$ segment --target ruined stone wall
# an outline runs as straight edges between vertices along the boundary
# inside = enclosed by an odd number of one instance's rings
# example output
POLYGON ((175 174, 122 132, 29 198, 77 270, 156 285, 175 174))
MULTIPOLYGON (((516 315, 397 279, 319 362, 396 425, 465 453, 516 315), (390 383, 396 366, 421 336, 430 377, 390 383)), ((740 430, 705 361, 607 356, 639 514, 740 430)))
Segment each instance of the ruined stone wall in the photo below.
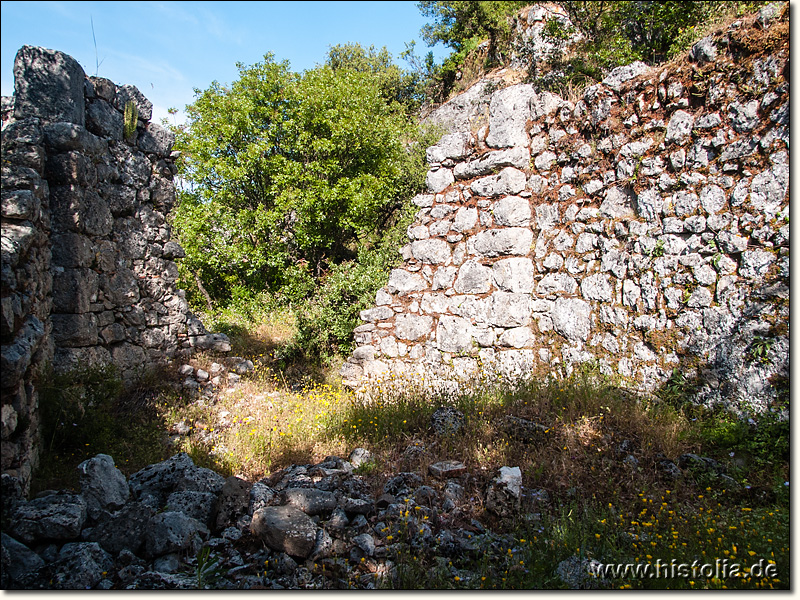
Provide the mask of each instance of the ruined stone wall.
MULTIPOLYGON (((26 485, 35 462, 38 399, 35 384, 37 373, 52 367, 57 372, 113 362, 128 383, 154 364, 167 360, 192 344, 187 336, 187 305, 182 292, 174 287, 178 272, 173 259, 182 256, 182 249, 170 239, 170 228, 164 218, 175 201, 173 133, 151 121, 152 105, 134 86, 116 85, 108 79, 87 77, 77 61, 61 52, 25 46, 18 52, 14 66, 15 96, 3 101, 2 172, 2 471, 16 476, 26 485), (124 138, 123 112, 130 101, 139 110, 136 131, 124 138)), ((191 333, 205 333, 196 322, 191 333)))
POLYGON ((427 192, 413 199, 420 210, 408 232, 410 243, 401 249, 405 264, 392 271, 387 285, 376 294, 376 306, 360 313, 365 324, 355 329, 356 350, 341 371, 346 383, 354 387, 373 382, 423 382, 435 389, 455 389, 456 382, 493 373, 514 379, 570 370, 577 364, 593 360, 604 373, 654 391, 677 370, 699 387, 699 400, 760 409, 786 395, 788 378, 789 176, 788 13, 775 4, 771 13, 743 20, 695 45, 687 59, 652 69, 641 63, 618 68, 574 103, 522 84, 492 94, 487 125, 478 130, 450 133, 428 151, 427 192))

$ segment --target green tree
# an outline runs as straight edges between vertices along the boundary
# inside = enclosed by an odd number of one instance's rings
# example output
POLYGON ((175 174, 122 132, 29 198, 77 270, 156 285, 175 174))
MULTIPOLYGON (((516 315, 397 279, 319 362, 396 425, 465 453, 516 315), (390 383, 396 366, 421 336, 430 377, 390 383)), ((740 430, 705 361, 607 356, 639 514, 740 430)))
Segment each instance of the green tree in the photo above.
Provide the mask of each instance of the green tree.
POLYGON ((238 65, 240 78, 228 87, 215 82, 187 107, 188 125, 178 129, 176 147, 183 152, 180 175, 185 184, 173 223, 187 254, 183 262, 184 283, 206 293, 212 301, 225 303, 236 289, 267 290, 280 299, 293 302, 309 297, 330 267, 357 259, 360 249, 375 247, 406 200, 420 189, 424 176, 423 147, 412 143, 418 131, 398 97, 405 80, 387 53, 348 45, 333 48, 326 64, 300 74, 291 73, 287 63, 275 61, 271 54, 254 66, 238 65))
MULTIPOLYGON (((557 20, 550 20, 543 33, 559 46, 575 33, 581 33, 581 39, 569 53, 557 52, 548 59, 544 69, 531 68, 535 82, 542 88, 563 91, 570 87, 599 81, 613 68, 639 59, 656 65, 687 49, 710 24, 721 21, 734 14, 742 15, 766 3, 762 1, 742 1, 720 2, 708 0, 559 0, 554 3, 564 8, 570 17, 572 27, 566 30, 557 20)), ((531 2, 473 1, 425 1, 417 3, 421 13, 432 20, 420 32, 429 46, 441 42, 454 50, 432 77, 439 85, 429 86, 443 101, 454 83, 454 76, 472 50, 483 40, 489 40, 489 66, 503 62, 510 43, 512 17, 522 7, 531 2)))
POLYGON ((329 66, 336 72, 346 70, 371 74, 377 80, 382 95, 388 103, 396 102, 403 106, 410 115, 419 107, 424 98, 422 90, 419 85, 419 76, 415 73, 405 71, 393 62, 391 55, 385 47, 377 51, 373 45, 367 48, 355 43, 347 43, 330 47, 325 65, 329 66))
POLYGON ((431 46, 440 41, 457 53, 462 51, 477 39, 489 39, 489 56, 491 61, 501 61, 501 55, 507 48, 511 32, 509 17, 530 2, 522 1, 479 0, 429 0, 418 2, 418 6, 423 15, 433 19, 433 23, 425 25, 421 31, 424 40, 431 46))

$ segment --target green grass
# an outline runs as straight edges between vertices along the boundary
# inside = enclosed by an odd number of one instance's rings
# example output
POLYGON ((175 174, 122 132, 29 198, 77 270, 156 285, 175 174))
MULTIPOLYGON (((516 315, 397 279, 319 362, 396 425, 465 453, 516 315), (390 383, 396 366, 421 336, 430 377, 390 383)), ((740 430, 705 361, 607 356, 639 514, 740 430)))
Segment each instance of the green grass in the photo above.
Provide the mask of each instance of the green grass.
POLYGON ((40 398, 41 434, 39 466, 32 483, 32 492, 61 487, 76 488, 78 484, 78 475, 75 468, 79 463, 100 453, 108 454, 114 458, 118 468, 127 475, 147 465, 167 458, 171 455, 162 412, 163 406, 175 402, 179 396, 157 381, 164 382, 164 374, 151 374, 133 388, 125 389, 113 366, 81 369, 61 374, 48 373, 39 379, 37 386, 40 398))
MULTIPOLYGON (((292 464, 315 463, 332 454, 345 457, 357 446, 367 447, 376 459, 358 472, 377 489, 400 469, 420 472, 426 484, 438 488, 443 484, 428 475, 428 465, 439 460, 462 460, 470 473, 464 489, 469 499, 451 528, 468 527, 473 518, 505 538, 481 538, 477 551, 446 560, 425 550, 418 540, 430 514, 412 506, 389 534, 406 543, 394 559, 398 567, 394 587, 440 589, 524 589, 565 587, 555 572, 560 562, 574 555, 610 563, 713 563, 717 558, 749 565, 759 559, 775 561, 776 577, 645 579, 628 576, 605 581, 604 587, 645 589, 788 588, 789 580, 788 422, 777 409, 749 423, 724 412, 691 406, 691 385, 674 377, 660 397, 640 397, 588 366, 567 378, 547 377, 512 387, 492 372, 455 394, 430 395, 422 378, 413 385, 390 378, 360 397, 345 389, 304 376, 313 367, 295 364, 287 371, 280 349, 290 337, 290 326, 275 320, 232 340, 241 357, 251 359, 256 367, 233 391, 221 391, 211 403, 172 392, 164 373, 125 393, 111 371, 82 372, 51 378, 40 385, 44 423, 42 466, 36 475, 33 490, 77 486, 76 464, 98 453, 110 454, 126 475, 179 451, 187 451, 197 463, 226 475, 243 474, 253 481, 292 464), (520 466, 524 487, 546 489, 552 502, 536 507, 536 519, 501 519, 483 507, 484 490, 500 466, 520 466), (656 463, 662 454, 673 460, 687 451, 717 459, 742 487, 726 491, 707 474, 690 473, 676 482, 660 476, 656 463), (430 416, 439 406, 453 406, 465 414, 465 426, 456 436, 437 437, 430 428, 430 416), (519 439, 503 424, 509 415, 544 425, 547 432, 533 442, 519 439), (624 464, 623 441, 638 461, 638 467, 624 464), (412 444, 425 448, 424 454, 409 460, 404 452, 412 444), (182 422, 191 426, 188 434, 176 435, 175 425, 182 422)), ((205 370, 221 357, 199 353, 189 363, 205 370)))

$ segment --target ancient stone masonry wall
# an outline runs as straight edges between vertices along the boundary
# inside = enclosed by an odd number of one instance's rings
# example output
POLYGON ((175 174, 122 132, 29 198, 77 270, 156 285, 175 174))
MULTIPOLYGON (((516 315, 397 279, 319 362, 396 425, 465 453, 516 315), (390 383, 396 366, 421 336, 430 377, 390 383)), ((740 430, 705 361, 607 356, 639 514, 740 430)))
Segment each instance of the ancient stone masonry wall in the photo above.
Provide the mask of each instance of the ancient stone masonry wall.
POLYGON ((453 387, 453 382, 496 371, 511 379, 571 370, 576 364, 595 360, 602 371, 654 391, 677 369, 699 386, 698 398, 735 407, 764 406, 778 399, 788 378, 789 176, 788 12, 778 19, 779 10, 740 22, 696 44, 685 61, 654 68, 638 63, 616 69, 602 83, 590 87, 576 104, 526 85, 511 86, 492 94, 487 125, 479 130, 450 133, 428 151, 427 193, 413 198, 420 210, 408 233, 411 242, 401 249, 405 264, 393 271, 355 333, 357 348, 341 371, 346 383, 355 387, 377 380, 427 381, 433 388, 453 387))
POLYGON ((105 78, 87 77, 77 61, 60 52, 26 46, 18 52, 14 66, 15 97, 3 101, 2 166, 2 470, 27 482, 35 459, 37 393, 34 384, 36 373, 46 367, 61 371, 107 363, 115 363, 125 381, 131 381, 151 365, 174 356, 198 338, 186 334, 206 334, 197 321, 187 332, 187 302, 174 284, 178 274, 174 259, 183 255, 181 247, 170 239, 170 228, 164 217, 175 201, 173 133, 151 121, 152 105, 134 86, 116 85, 105 78), (123 134, 124 108, 131 101, 139 111, 136 131, 126 139, 123 134))

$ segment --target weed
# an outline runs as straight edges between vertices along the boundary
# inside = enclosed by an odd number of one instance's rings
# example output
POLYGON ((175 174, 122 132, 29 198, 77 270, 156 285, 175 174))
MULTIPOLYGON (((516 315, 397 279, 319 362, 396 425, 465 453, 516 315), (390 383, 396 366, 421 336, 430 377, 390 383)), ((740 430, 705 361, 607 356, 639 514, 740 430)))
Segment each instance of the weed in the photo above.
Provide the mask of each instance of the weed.
POLYGON ((147 465, 168 457, 169 451, 165 441, 164 423, 156 405, 169 397, 163 389, 141 385, 126 390, 112 365, 78 369, 64 373, 45 372, 36 383, 40 401, 42 442, 40 465, 34 477, 33 486, 35 490, 59 487, 76 487, 77 481, 76 464, 99 453, 105 453, 114 457, 118 468, 129 474, 147 465))
POLYGON ((663 239, 659 239, 651 251, 650 256, 654 258, 664 256, 665 252, 665 243, 663 239))
POLYGON ((130 100, 125 104, 124 109, 123 133, 125 140, 131 140, 137 126, 138 114, 138 107, 130 100))
POLYGON ((687 404, 691 404, 691 399, 697 387, 695 382, 687 378, 683 372, 678 368, 674 368, 672 373, 669 378, 658 391, 658 396, 666 402, 676 408, 682 410, 687 409, 687 404))
POLYGON ((219 557, 211 553, 211 549, 206 546, 200 550, 195 559, 194 575, 196 580, 196 585, 197 589, 213 589, 215 584, 219 578, 225 575, 225 569, 221 567, 220 561, 219 557))
MULTIPOLYGON (((374 581, 377 586, 410 589, 521 589, 565 587, 556 573, 559 563, 573 556, 607 563, 691 561, 713 562, 718 557, 749 564, 757 557, 775 561, 780 576, 773 578, 744 577, 722 581, 709 578, 647 580, 630 576, 610 577, 597 585, 618 588, 751 588, 788 587, 788 421, 779 409, 748 422, 721 410, 709 410, 692 402, 699 380, 677 368, 656 397, 639 397, 589 364, 564 377, 553 375, 511 385, 505 375, 483 364, 475 381, 435 395, 429 381, 388 377, 358 395, 337 386, 287 380, 274 357, 281 344, 255 335, 256 345, 233 340, 240 348, 273 349, 270 354, 245 355, 256 367, 233 389, 217 395, 212 402, 188 399, 148 383, 103 406, 118 414, 122 407, 153 412, 162 431, 174 423, 191 424, 190 431, 179 435, 168 452, 187 450, 198 465, 256 480, 292 464, 312 464, 331 454, 346 457, 355 446, 368 447, 376 459, 356 471, 376 490, 403 465, 425 475, 429 464, 445 459, 463 462, 471 476, 463 481, 466 499, 448 530, 461 537, 465 550, 444 559, 442 550, 452 542, 438 536, 429 507, 410 502, 389 520, 383 535, 397 569, 393 578, 382 572, 374 581), (486 487, 500 466, 520 466, 526 492, 543 489, 551 499, 524 506, 518 517, 501 519, 482 504, 486 487), (716 458, 743 487, 735 493, 699 477, 663 481, 653 467, 662 455, 673 459, 689 451, 716 458), (431 430, 431 413, 442 405, 456 408, 466 416, 458 434, 441 438, 431 430), (526 440, 508 427, 508 415, 545 426, 544 435, 526 440), (471 529, 475 520, 498 534, 480 534, 471 529), (620 448, 637 459, 638 469, 622 461, 620 448), (413 459, 405 451, 412 445, 421 450, 413 459)), ((206 548, 192 561, 198 588, 213 587, 218 574, 216 557, 206 548)), ((82 375, 48 385, 69 398, 73 386, 88 386, 94 398, 101 396, 103 377, 82 375)), ((105 451, 127 466, 131 450, 93 439, 83 455, 105 451)), ((193 366, 206 368, 213 357, 200 354, 192 359, 193 366)), ((287 338, 291 332, 266 328, 287 338)))
POLYGON ((747 355, 750 362, 756 362, 762 364, 768 364, 770 361, 769 352, 774 342, 773 338, 761 336, 755 336, 747 352, 747 355))

